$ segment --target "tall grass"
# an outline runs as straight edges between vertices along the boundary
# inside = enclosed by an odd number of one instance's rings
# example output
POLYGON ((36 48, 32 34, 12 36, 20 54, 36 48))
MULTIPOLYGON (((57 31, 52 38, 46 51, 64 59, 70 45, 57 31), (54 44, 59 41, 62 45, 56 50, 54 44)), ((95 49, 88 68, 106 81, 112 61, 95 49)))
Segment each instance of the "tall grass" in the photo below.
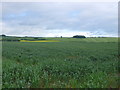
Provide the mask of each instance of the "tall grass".
POLYGON ((118 87, 118 45, 117 40, 109 38, 105 38, 101 39, 97 38, 93 40, 93 39, 86 38, 88 39, 66 39, 62 38, 60 42, 34 42, 36 43, 30 42, 3 42, 3 48, 2 52, 3 62, 3 88, 105 88, 118 87))

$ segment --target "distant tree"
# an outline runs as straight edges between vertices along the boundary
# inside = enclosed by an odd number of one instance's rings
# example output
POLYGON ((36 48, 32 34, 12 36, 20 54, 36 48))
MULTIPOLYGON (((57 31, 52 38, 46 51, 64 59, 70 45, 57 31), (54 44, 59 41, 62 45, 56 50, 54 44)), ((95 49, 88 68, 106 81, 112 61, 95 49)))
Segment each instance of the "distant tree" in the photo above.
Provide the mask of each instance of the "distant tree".
POLYGON ((62 36, 61 37, 62 39, 62 36))
POLYGON ((7 36, 3 34, 0 36, 4 37, 7 36))
POLYGON ((87 38, 83 35, 76 35, 74 36, 72 37, 74 38, 87 38))
POLYGON ((38 39, 36 36, 34 39, 38 39))

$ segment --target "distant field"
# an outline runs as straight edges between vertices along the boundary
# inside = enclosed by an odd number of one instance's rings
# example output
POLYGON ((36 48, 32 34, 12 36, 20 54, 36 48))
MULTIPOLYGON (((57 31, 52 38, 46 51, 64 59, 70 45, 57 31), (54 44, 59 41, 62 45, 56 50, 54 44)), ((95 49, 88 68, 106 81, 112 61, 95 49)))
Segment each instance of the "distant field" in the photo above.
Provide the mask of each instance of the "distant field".
POLYGON ((120 87, 118 81, 118 76, 120 73, 118 73, 118 39, 116 38, 86 38, 82 39, 70 38, 44 38, 47 40, 56 40, 60 42, 10 42, 6 41, 2 43, 2 59, 3 57, 2 63, 3 73, 2 77, 3 83, 2 82, 3 88, 57 88, 105 88, 120 87))
POLYGON ((20 42, 61 42, 57 40, 36 40, 32 41, 26 40, 20 40, 20 42))

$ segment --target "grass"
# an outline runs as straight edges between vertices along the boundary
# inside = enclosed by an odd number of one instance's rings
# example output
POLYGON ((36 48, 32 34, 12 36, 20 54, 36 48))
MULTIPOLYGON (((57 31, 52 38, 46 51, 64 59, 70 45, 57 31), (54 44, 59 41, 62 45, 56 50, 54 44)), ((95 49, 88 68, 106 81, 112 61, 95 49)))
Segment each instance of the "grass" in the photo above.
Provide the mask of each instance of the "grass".
POLYGON ((2 42, 0 42, 0 89, 2 89, 2 42))
POLYGON ((48 40, 57 40, 61 42, 47 42, 49 43, 43 42, 29 42, 3 42, 2 45, 3 45, 2 50, 2 54, 3 62, 2 60, 3 68, 3 79, 2 77, 3 83, 3 88, 110 88, 119 87, 118 78, 118 43, 118 39, 116 38, 88 38, 84 39, 66 38, 45 38, 48 40))

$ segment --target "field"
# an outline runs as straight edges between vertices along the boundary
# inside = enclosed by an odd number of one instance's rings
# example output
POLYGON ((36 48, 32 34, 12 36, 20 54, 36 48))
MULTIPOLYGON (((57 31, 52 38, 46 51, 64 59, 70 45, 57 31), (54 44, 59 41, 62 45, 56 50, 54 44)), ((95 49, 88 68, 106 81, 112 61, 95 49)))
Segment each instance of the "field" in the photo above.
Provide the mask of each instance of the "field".
POLYGON ((116 38, 87 38, 83 39, 67 38, 47 38, 45 39, 52 40, 57 40, 60 42, 20 42, 6 41, 2 42, 2 87, 5 88, 109 88, 120 87, 118 82, 118 78, 120 73, 118 71, 118 39, 116 38))

